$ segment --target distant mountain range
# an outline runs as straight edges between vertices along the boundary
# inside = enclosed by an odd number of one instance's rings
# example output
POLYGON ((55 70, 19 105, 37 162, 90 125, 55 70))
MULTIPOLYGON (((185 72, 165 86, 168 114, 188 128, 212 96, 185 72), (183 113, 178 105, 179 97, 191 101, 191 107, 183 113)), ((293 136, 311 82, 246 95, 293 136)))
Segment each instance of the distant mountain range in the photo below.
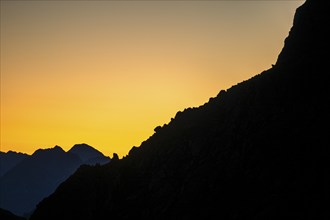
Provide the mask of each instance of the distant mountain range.
POLYGON ((18 153, 13 151, 9 151, 6 153, 0 151, 0 178, 7 172, 14 167, 20 162, 24 159, 30 155, 23 153, 18 153))
POLYGON ((329 149, 330 99, 329 55, 330 47, 330 1, 318 0, 308 0, 296 10, 293 26, 275 65, 270 69, 221 93, 201 107, 188 109, 178 113, 170 123, 155 129, 155 134, 138 147, 133 147, 127 156, 121 159, 116 158, 106 165, 93 167, 89 166, 82 166, 50 195, 41 202, 31 216, 31 220, 61 220, 77 219, 81 220, 110 219, 142 219, 146 220, 191 219, 261 220, 296 219, 330 219, 329 199, 330 195, 330 153, 329 149))
POLYGON ((0 157, 1 163, 0 192, 0 207, 13 213, 20 216, 27 215, 33 211, 38 203, 45 197, 49 195, 65 180, 79 168, 82 164, 93 165, 99 164, 101 165, 110 162, 110 158, 105 156, 100 152, 86 144, 76 144, 66 153, 59 145, 49 149, 40 149, 34 152, 31 156, 26 154, 18 153, 10 151, 6 153, 1 152, 0 157))

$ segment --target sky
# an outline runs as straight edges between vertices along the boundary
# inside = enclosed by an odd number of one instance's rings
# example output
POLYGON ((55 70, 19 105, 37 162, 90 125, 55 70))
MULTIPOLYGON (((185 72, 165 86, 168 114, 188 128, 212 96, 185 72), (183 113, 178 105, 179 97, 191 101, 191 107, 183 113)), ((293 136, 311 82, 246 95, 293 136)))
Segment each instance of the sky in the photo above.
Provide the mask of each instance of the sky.
POLYGON ((0 150, 6 152, 10 150, 31 154, 39 148, 50 148, 58 145, 67 150, 77 143, 87 143, 109 156, 116 152, 120 157, 127 155, 132 146, 138 146, 154 133, 154 128, 169 122, 176 113, 186 108, 200 106, 218 93, 269 68, 274 64, 292 25, 295 10, 304 1, 262 1, 257 1, 1 1, 1 123, 0 150))

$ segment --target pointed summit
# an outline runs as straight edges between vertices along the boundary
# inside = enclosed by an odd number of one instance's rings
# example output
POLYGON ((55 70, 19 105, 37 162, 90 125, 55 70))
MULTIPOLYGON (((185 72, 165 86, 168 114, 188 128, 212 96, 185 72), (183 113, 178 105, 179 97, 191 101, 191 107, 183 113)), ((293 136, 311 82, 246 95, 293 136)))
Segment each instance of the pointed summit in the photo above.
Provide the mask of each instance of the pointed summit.
POLYGON ((284 47, 278 57, 276 65, 290 65, 294 64, 305 65, 310 65, 311 62, 316 63, 320 63, 324 61, 326 57, 322 55, 329 52, 329 45, 330 33, 329 29, 330 25, 330 15, 329 11, 330 5, 330 1, 316 0, 307 0, 302 6, 297 9, 294 19, 293 26, 290 31, 289 36, 286 38, 284 47))
POLYGON ((89 161, 92 161, 98 158, 104 158, 105 156, 99 151, 92 147, 88 145, 83 143, 84 144, 77 144, 72 147, 68 152, 76 155, 85 163, 89 164, 89 161))

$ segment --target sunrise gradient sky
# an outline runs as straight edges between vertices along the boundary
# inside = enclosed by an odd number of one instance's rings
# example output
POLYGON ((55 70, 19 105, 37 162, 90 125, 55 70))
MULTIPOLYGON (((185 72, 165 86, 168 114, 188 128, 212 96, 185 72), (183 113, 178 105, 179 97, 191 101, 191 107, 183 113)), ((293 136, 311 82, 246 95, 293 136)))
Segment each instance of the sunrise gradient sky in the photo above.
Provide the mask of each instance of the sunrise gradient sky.
POLYGON ((177 112, 185 108, 202 105, 222 89, 226 89, 267 69, 275 62, 291 27, 295 10, 304 1, 122 1, 1 1, 1 151, 12 150, 32 154, 37 148, 48 148, 58 145, 67 150, 77 143, 88 143, 108 156, 115 152, 122 156, 126 155, 133 146, 137 146, 154 133, 153 128, 168 122, 177 112))

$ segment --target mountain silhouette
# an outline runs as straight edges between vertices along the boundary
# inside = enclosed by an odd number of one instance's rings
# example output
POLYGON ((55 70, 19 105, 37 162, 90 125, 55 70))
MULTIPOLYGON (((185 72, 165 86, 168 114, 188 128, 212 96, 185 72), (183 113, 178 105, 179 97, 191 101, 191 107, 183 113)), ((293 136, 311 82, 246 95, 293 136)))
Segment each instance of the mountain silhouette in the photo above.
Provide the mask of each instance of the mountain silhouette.
POLYGON ((20 216, 27 215, 33 211, 38 203, 45 197, 51 194, 58 186, 61 183, 77 170, 78 167, 83 164, 89 164, 93 165, 98 164, 105 164, 111 160, 95 149, 85 144, 80 145, 76 145, 66 153, 59 145, 49 149, 40 149, 36 151, 30 156, 28 156, 11 169, 3 176, 0 178, 1 200, 0 207, 20 216), (88 161, 92 159, 95 162, 88 161), (84 155, 83 159, 80 155, 84 155))
POLYGON ((24 220, 25 218, 17 216, 10 212, 6 210, 0 208, 0 219, 3 220, 24 220))
POLYGON ((199 108, 190 108, 178 113, 170 123, 156 128, 155 133, 139 147, 133 147, 126 157, 114 160, 103 166, 82 166, 51 195, 38 204, 36 211, 31 216, 31 220, 52 219, 241 219, 330 219, 330 210, 327 204, 330 186, 329 169, 329 141, 328 136, 330 92, 328 69, 330 32, 329 27, 329 1, 307 0, 296 12, 293 26, 275 65, 270 69, 221 93, 199 108))
POLYGON ((21 153, 18 153, 13 151, 9 151, 6 153, 0 151, 0 177, 1 177, 7 172, 14 167, 25 158, 29 156, 29 155, 21 153))
POLYGON ((93 165, 98 163, 103 164, 109 162, 109 158, 105 157, 104 156, 102 153, 96 150, 92 147, 86 144, 77 144, 73 146, 68 152, 76 155, 82 160, 83 164, 93 165))

